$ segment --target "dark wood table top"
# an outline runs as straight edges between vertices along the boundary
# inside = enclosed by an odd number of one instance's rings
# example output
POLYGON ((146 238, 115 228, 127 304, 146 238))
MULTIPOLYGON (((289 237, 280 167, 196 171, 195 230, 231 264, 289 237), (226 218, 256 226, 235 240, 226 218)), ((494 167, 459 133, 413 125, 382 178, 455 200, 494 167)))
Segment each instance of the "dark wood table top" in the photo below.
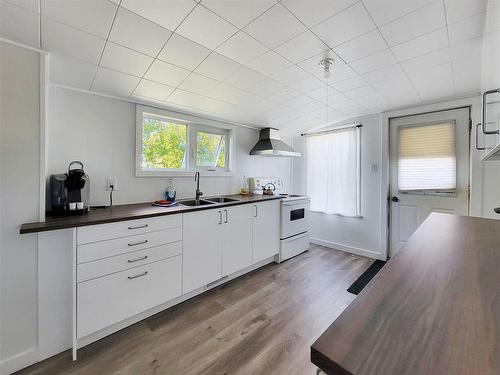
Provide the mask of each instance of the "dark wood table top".
POLYGON ((401 250, 393 257, 338 318, 311 347, 311 361, 328 374, 415 375, 500 374, 500 220, 479 218, 433 213, 416 231, 401 250))
MULTIPOLYGON (((92 209, 88 214, 75 216, 47 216, 45 221, 21 224, 20 234, 41 232, 85 226, 150 217, 189 212, 220 207, 224 207, 275 199, 280 199, 280 196, 258 195, 250 195, 246 196, 238 195, 226 195, 224 196, 236 199, 239 201, 191 207, 180 205, 181 204, 171 207, 162 207, 152 206, 152 202, 120 205, 112 206, 114 207, 92 209)), ((208 197, 202 199, 209 199, 208 197)))

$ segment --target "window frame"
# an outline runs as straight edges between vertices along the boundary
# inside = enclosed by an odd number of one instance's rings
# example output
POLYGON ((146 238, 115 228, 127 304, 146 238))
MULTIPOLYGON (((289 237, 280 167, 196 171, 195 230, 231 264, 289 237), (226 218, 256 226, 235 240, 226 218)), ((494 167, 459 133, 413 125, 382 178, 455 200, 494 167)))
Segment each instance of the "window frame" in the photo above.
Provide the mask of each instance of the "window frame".
MULTIPOLYGON (((458 167, 457 144, 457 127, 455 119, 444 119, 437 121, 429 121, 415 124, 399 125, 397 131, 397 141, 399 144, 399 134, 400 128, 404 128, 419 127, 430 126, 442 123, 450 123, 453 128, 454 138, 454 142, 453 146, 455 161, 455 189, 413 189, 403 190, 399 189, 399 182, 397 182, 397 186, 398 194, 417 195, 435 196, 446 197, 457 197, 458 181, 458 167)), ((399 150, 398 152, 396 162, 396 167, 398 170, 398 179, 399 177, 399 150)))
POLYGON ((234 133, 233 128, 219 122, 190 115, 173 112, 157 108, 136 104, 136 131, 135 154, 135 177, 171 177, 192 176, 195 172, 199 172, 203 176, 233 176, 233 156, 234 133), (187 127, 186 132, 186 168, 180 169, 158 169, 148 168, 144 169, 142 166, 143 156, 143 120, 145 115, 163 121, 167 120, 187 127), (196 135, 198 131, 217 134, 225 135, 226 139, 225 156, 225 168, 217 168, 214 170, 209 167, 197 166, 196 163, 197 144, 196 135))

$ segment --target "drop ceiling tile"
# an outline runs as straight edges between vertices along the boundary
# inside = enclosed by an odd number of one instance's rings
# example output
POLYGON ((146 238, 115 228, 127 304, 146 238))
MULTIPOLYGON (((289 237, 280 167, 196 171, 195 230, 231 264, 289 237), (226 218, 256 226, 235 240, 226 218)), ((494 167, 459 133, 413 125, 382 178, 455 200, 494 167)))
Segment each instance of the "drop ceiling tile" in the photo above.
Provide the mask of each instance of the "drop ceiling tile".
POLYGON ((427 87, 433 86, 437 89, 444 87, 449 87, 453 88, 453 75, 452 70, 451 63, 447 63, 432 68, 410 74, 409 78, 414 85, 417 91, 427 91, 427 87))
POLYGON ((382 1, 378 0, 363 0, 369 12, 378 26, 381 26, 409 13, 412 12, 429 4, 436 0, 386 0, 382 1))
POLYGON ((250 103, 256 100, 261 100, 254 95, 239 89, 224 84, 220 84, 208 95, 212 98, 226 102, 239 105, 243 105, 246 103, 250 103))
POLYGON ((42 48, 48 51, 66 55, 95 64, 97 64, 105 44, 105 40, 82 31, 78 30, 42 16, 42 48))
POLYGON ((217 53, 213 52, 195 69, 195 72, 199 73, 208 77, 221 81, 225 79, 235 71, 241 67, 240 64, 228 58, 217 53))
POLYGON ((8 39, 34 47, 39 49, 39 30, 38 15, 20 7, 4 2, 0 2, 0 36, 4 38, 8 39))
POLYGON ((107 38, 117 7, 117 5, 107 0, 77 1, 43 0, 41 3, 41 14, 60 22, 103 38, 107 38))
POLYGON ((132 92, 139 82, 140 78, 112 70, 101 67, 99 67, 96 76, 92 85, 91 90, 96 92, 105 93, 117 96, 128 97, 132 92))
POLYGON ((480 92, 481 88, 481 62, 473 57, 465 60, 454 61, 452 64, 452 68, 454 77, 455 88, 458 93, 462 93, 474 91, 480 92))
POLYGON ((213 112, 213 109, 221 105, 221 102, 214 99, 192 93, 178 89, 176 89, 169 97, 167 101, 172 103, 194 108, 198 108, 198 113, 203 112, 213 112))
POLYGON ((139 77, 142 77, 154 59, 151 57, 119 45, 112 42, 108 41, 104 49, 100 64, 101 66, 139 77))
POLYGON ((257 84, 267 78, 265 76, 247 67, 244 66, 237 70, 225 79, 224 83, 241 89, 245 90, 249 87, 253 87, 257 82, 257 84))
POLYGON ((394 46, 430 32, 434 31, 446 26, 444 7, 442 1, 437 1, 420 9, 395 20, 380 28, 383 35, 389 45, 394 46))
POLYGON ((264 54, 249 62, 245 65, 263 74, 271 75, 286 68, 292 64, 274 51, 269 51, 264 54))
POLYGON ((342 92, 344 91, 353 89, 364 86, 367 84, 365 80, 358 76, 334 83, 331 84, 331 86, 338 90, 342 92))
POLYGON ((445 5, 448 25, 462 20, 486 11, 488 0, 445 0, 445 5))
POLYGON ((50 81, 51 83, 63 85, 81 89, 88 90, 90 87, 97 70, 97 65, 88 63, 77 59, 55 53, 51 53, 50 56, 50 62, 49 66, 50 70, 50 81))
POLYGON ((296 96, 287 101, 286 104, 290 106, 292 108, 297 108, 313 102, 314 100, 306 95, 302 94, 300 94, 296 96))
POLYGON ((382 81, 377 83, 372 84, 372 87, 385 97, 390 99, 396 98, 400 96, 404 96, 408 97, 417 95, 415 89, 407 77, 403 80, 382 81))
MULTIPOLYGON (((323 86, 307 92, 306 95, 316 100, 319 100, 326 99, 326 98, 328 94, 327 93, 328 86, 324 85, 326 86, 323 86)), ((326 100, 324 101, 326 104, 326 100)))
POLYGON ((155 82, 144 79, 142 79, 137 86, 133 92, 131 96, 137 96, 163 101, 167 99, 169 95, 173 92, 175 88, 155 82))
POLYGON ((372 55, 387 49, 388 45, 382 37, 378 29, 375 29, 354 39, 340 45, 334 48, 334 52, 338 55, 345 61, 348 63, 361 58, 372 55))
POLYGON ((450 46, 450 55, 452 60, 468 59, 472 56, 482 56, 483 41, 483 37, 478 38, 472 39, 450 46))
POLYGON ((378 93, 370 86, 366 85, 360 87, 349 90, 342 91, 344 92, 342 93, 347 97, 354 100, 360 104, 358 100, 356 100, 366 96, 371 96, 378 95, 378 93))
POLYGON ((324 104, 318 101, 314 100, 309 102, 304 105, 298 107, 298 110, 303 113, 310 114, 311 114, 319 110, 324 112, 326 115, 327 108, 324 104))
POLYGON ((341 12, 321 23, 311 30, 322 39, 326 44, 332 48, 363 34, 375 28, 375 25, 362 3, 357 3, 357 4, 341 12))
POLYGON ((156 57, 170 36, 171 32, 146 19, 123 8, 119 8, 109 38, 109 40, 153 57, 156 57))
POLYGON ((155 60, 143 78, 170 86, 177 87, 190 73, 190 71, 159 60, 155 60))
POLYGON ((270 48, 275 48, 293 38, 307 29, 288 11, 288 10, 278 3, 244 28, 245 31, 259 41, 270 48))
POLYGON ((30 11, 28 12, 39 14, 39 1, 37 0, 3 0, 3 3, 14 5, 20 8, 25 8, 23 9, 30 11))
POLYGON ((330 86, 328 88, 328 104, 330 105, 336 103, 343 102, 349 99, 343 94, 334 88, 330 86))
MULTIPOLYGON (((490 33, 492 33, 500 30, 500 6, 498 6, 494 7, 488 8, 487 17, 485 27, 485 34, 490 33)), ((500 4, 500 1, 498 1, 498 4, 500 4)), ((490 4, 491 0, 490 1, 488 4, 490 4)))
POLYGON ((230 0, 203 0, 202 5, 203 5, 234 25, 241 29, 276 3, 276 0, 230 0))
POLYGON ((310 31, 305 31, 305 32, 276 48, 275 51, 292 62, 297 63, 328 50, 328 46, 324 43, 310 31))
POLYGON ((451 45, 471 39, 482 35, 483 33, 485 20, 486 18, 486 13, 482 13, 475 16, 470 17, 466 19, 450 25, 448 27, 449 38, 449 42, 451 45))
POLYGON ((253 59, 254 59, 269 50, 268 48, 242 31, 240 31, 234 35, 217 48, 217 52, 238 62, 244 64, 253 59))
POLYGON ((283 88, 282 84, 274 80, 269 78, 265 78, 264 80, 260 81, 256 81, 252 83, 249 87, 246 87, 246 90, 252 93, 263 97, 267 97, 273 94, 283 88))
POLYGON ((401 61, 422 55, 448 46, 447 28, 443 28, 432 32, 393 47, 391 47, 397 59, 401 61))
POLYGON ((181 89, 191 92, 203 95, 209 94, 214 88, 221 83, 218 81, 204 76, 193 72, 183 81, 179 87, 181 89))
POLYGON ((446 63, 450 61, 450 49, 447 47, 442 49, 434 51, 430 53, 413 58, 409 60, 402 61, 401 65, 405 71, 409 74, 416 72, 420 70, 425 70, 432 67, 446 63))
POLYGON ((175 33, 173 33, 167 43, 161 51, 158 57, 161 60, 184 68, 190 70, 194 69, 210 54, 211 50, 180 35, 175 33))
POLYGON ((364 79, 371 84, 386 81, 403 81, 406 79, 406 75, 399 64, 395 64, 390 66, 386 67, 367 73, 363 75, 364 79))
POLYGON ((295 90, 292 89, 287 87, 285 87, 269 96, 269 99, 278 103, 282 104, 288 102, 294 98, 300 95, 300 93, 295 90))
POLYGON ((273 75, 272 74, 272 78, 286 85, 291 86, 300 81, 309 77, 310 77, 310 74, 306 72, 295 64, 284 69, 273 75))
POLYGON ((358 74, 362 74, 385 67, 391 65, 395 64, 397 62, 393 54, 390 49, 388 49, 383 51, 355 61, 349 64, 358 74))
POLYGON ((331 1, 319 0, 285 0, 281 2, 298 18, 306 25, 310 28, 354 4, 357 0, 335 0, 331 1))
POLYGON ((236 33, 237 28, 217 15, 202 6, 197 6, 182 23, 176 31, 177 33, 206 47, 212 49, 216 48, 235 33, 236 33))
POLYGON ((317 78, 313 77, 308 77, 306 79, 294 82, 295 83, 290 84, 290 87, 294 88, 294 89, 303 93, 307 93, 307 92, 320 88, 326 88, 326 84, 317 78))
POLYGON ((121 6, 169 30, 175 30, 194 7, 196 6, 197 2, 190 0, 160 1, 148 1, 126 0, 121 0, 121 6))

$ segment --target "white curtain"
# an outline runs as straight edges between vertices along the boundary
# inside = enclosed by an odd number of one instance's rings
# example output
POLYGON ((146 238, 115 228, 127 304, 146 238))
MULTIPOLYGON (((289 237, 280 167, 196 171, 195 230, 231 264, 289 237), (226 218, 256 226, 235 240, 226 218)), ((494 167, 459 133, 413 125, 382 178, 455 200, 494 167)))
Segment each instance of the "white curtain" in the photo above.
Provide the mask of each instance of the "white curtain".
POLYGON ((328 214, 337 214, 347 216, 360 216, 360 154, 359 149, 360 127, 351 127, 333 132, 315 135, 308 135, 306 141, 306 188, 311 200, 311 210, 328 214))

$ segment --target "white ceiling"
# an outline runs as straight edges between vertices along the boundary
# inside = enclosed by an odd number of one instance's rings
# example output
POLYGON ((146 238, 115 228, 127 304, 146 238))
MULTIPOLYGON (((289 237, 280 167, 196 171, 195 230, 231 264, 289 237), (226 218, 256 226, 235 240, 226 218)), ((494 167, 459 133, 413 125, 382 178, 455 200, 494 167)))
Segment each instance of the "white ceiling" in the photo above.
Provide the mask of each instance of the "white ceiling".
POLYGON ((289 134, 344 118, 457 96, 481 90, 481 46, 487 7, 499 6, 494 0, 460 0, 200 0, 0 0, 0 36, 51 52, 51 82, 59 84, 211 115, 245 124, 276 127, 289 134), (335 60, 331 79, 325 80, 318 62, 327 56, 335 60))

